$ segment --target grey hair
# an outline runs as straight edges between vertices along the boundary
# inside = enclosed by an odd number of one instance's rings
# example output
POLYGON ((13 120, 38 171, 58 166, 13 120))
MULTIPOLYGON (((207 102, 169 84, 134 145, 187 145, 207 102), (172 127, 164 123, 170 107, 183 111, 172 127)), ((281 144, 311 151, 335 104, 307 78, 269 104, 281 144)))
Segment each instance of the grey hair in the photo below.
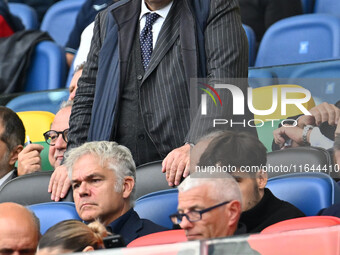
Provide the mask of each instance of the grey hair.
MULTIPOLYGON (((135 163, 132 157, 130 150, 126 147, 115 142, 101 141, 94 141, 85 143, 79 147, 71 149, 70 151, 65 153, 65 165, 67 168, 70 179, 72 175, 72 169, 75 162, 83 156, 89 154, 94 156, 98 158, 98 161, 101 167, 106 167, 114 172, 116 177, 115 192, 122 192, 124 179, 127 175, 133 177, 135 184, 136 184, 136 168, 135 163)), ((134 199, 135 189, 136 185, 134 185, 133 189, 130 196, 130 202, 132 205, 134 199)))
POLYGON ((242 204, 242 198, 239 186, 233 177, 229 173, 224 173, 224 178, 193 178, 189 175, 178 187, 179 192, 185 192, 199 186, 209 185, 211 189, 209 191, 209 197, 217 202, 220 202, 236 200, 242 204))
POLYGON ((63 101, 60 106, 59 111, 63 109, 68 107, 72 107, 73 105, 73 100, 66 100, 68 101, 63 101))

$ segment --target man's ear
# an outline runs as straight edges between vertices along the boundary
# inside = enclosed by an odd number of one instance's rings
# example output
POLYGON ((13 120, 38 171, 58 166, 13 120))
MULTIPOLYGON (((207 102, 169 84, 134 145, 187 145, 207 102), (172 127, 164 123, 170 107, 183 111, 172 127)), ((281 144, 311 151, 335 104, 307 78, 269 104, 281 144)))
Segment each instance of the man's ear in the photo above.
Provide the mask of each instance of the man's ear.
POLYGON ((10 153, 9 164, 10 166, 11 164, 11 166, 15 164, 15 163, 18 159, 18 154, 23 150, 23 146, 21 145, 17 145, 17 147, 16 145, 10 153))
POLYGON ((231 226, 235 226, 237 227, 240 216, 242 211, 241 207, 241 203, 239 201, 235 200, 234 200, 230 202, 229 203, 227 207, 226 205, 226 210, 230 211, 229 212, 229 225, 231 226))
POLYGON ((259 170, 256 174, 256 180, 258 187, 260 190, 264 190, 265 187, 267 183, 268 179, 267 171, 266 173, 263 169, 259 170))
POLYGON ((85 247, 82 251, 82 252, 93 251, 94 251, 94 248, 92 246, 89 246, 85 247))
POLYGON ((130 195, 134 187, 135 183, 134 178, 130 176, 126 176, 124 179, 123 188, 123 198, 129 198, 130 195))

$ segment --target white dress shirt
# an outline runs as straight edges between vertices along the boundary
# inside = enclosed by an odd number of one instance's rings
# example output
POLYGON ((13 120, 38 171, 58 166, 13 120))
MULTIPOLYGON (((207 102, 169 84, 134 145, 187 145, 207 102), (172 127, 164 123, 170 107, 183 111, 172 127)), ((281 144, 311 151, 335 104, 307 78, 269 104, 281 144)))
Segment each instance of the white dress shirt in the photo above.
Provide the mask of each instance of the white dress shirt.
POLYGON ((153 48, 154 48, 160 31, 163 24, 167 16, 172 5, 173 1, 172 1, 166 6, 161 9, 154 11, 150 11, 146 5, 144 1, 143 0, 141 5, 140 24, 140 32, 141 32, 145 25, 146 19, 145 14, 150 13, 156 13, 160 16, 155 22, 153 25, 152 31, 153 35, 153 48))

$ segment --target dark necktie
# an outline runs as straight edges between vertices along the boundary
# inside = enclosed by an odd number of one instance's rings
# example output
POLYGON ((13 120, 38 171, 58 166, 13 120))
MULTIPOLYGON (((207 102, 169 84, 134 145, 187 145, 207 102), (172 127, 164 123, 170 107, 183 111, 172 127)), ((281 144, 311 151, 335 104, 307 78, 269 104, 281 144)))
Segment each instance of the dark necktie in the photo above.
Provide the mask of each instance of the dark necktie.
POLYGON ((153 49, 153 43, 152 26, 159 16, 157 13, 147 13, 146 16, 146 20, 145 25, 140 35, 140 40, 141 50, 142 62, 144 69, 145 70, 146 70, 149 64, 151 57, 151 56, 153 49))

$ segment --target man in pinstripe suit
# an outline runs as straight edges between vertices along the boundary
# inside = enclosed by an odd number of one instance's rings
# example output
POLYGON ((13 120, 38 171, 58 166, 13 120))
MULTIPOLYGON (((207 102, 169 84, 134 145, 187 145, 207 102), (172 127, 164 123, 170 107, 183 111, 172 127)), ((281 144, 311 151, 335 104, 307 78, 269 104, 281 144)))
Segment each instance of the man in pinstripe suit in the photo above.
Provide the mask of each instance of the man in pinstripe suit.
MULTIPOLYGON (((137 165, 164 158, 162 171, 166 173, 166 177, 170 186, 178 185, 182 176, 188 175, 190 143, 195 143, 196 139, 206 133, 208 128, 203 125, 190 126, 189 111, 190 107, 189 88, 190 78, 199 77, 208 77, 212 79, 225 78, 238 78, 247 77, 248 50, 246 37, 242 29, 237 1, 233 0, 122 0, 100 13, 96 18, 91 47, 86 64, 79 82, 71 117, 68 148, 76 147, 87 141, 100 140, 114 140, 130 149, 137 165), (153 50, 148 67, 143 69, 139 36, 145 23, 145 18, 148 12, 156 12, 159 16, 152 28, 153 38, 153 50)), ((58 195, 69 188, 67 182, 61 185, 56 181, 52 193, 58 195)), ((57 170, 55 175, 59 177, 61 170, 57 170)), ((232 117, 231 111, 227 109, 228 116, 232 117)))

